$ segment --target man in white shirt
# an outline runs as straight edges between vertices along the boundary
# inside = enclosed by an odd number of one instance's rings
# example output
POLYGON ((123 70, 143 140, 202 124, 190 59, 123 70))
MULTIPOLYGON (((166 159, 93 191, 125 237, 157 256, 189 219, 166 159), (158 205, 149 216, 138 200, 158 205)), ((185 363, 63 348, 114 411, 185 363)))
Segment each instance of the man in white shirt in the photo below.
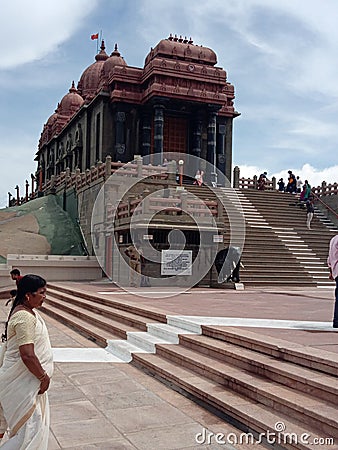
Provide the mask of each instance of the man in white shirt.
POLYGON ((336 284, 335 295, 335 302, 333 322, 333 327, 338 329, 338 234, 331 239, 329 247, 329 255, 327 261, 328 266, 330 270, 330 279, 335 280, 336 284))

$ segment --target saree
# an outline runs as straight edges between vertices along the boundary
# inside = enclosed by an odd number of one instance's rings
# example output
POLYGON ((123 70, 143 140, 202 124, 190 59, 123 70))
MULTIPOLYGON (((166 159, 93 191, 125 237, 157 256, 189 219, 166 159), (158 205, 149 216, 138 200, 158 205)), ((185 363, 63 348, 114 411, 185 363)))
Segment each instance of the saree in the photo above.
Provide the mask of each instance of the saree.
MULTIPOLYGON (((27 368, 20 357, 19 348, 16 337, 12 335, 7 342, 7 346, 0 372, 0 422, 5 430, 4 424, 7 425, 7 431, 0 443, 0 448, 6 450, 48 450, 49 427, 50 421, 48 397, 47 392, 39 396, 40 382, 27 368)), ((35 310, 36 320, 34 346, 35 353, 45 371, 51 378, 53 371, 53 360, 52 351, 46 326, 42 318, 35 310)))

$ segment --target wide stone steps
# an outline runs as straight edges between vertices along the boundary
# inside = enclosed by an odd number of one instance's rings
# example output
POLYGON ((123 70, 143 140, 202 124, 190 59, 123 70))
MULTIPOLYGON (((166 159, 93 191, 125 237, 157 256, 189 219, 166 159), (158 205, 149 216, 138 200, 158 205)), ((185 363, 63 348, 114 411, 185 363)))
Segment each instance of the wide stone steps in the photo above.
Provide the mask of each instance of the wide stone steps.
POLYGON ((103 316, 123 323, 132 326, 137 327, 142 330, 146 330, 146 325, 150 318, 145 318, 137 314, 134 314, 130 312, 116 309, 110 305, 108 299, 107 304, 100 303, 92 299, 85 299, 69 294, 59 294, 51 289, 48 290, 47 304, 56 304, 65 310, 69 307, 76 308, 76 310, 80 315, 84 312, 88 313, 89 312, 95 316, 103 316))
POLYGON ((153 322, 163 322, 165 320, 165 315, 158 314, 125 304, 125 308, 129 310, 123 311, 121 303, 102 298, 92 296, 91 294, 80 294, 72 293, 62 291, 49 287, 46 301, 41 309, 44 312, 71 327, 78 330, 82 334, 102 346, 107 346, 109 340, 120 339, 120 338, 127 339, 128 333, 140 331, 147 331, 147 324, 153 322), (157 320, 152 319, 155 315, 157 320), (86 299, 81 297, 86 295, 86 299))
POLYGON ((72 297, 79 299, 89 300, 99 305, 107 305, 120 311, 130 312, 138 316, 147 317, 149 321, 160 322, 166 322, 166 315, 162 312, 160 312, 150 307, 145 308, 132 303, 131 304, 126 301, 108 298, 104 295, 94 295, 91 293, 78 288, 73 289, 70 287, 65 287, 58 284, 48 283, 48 293, 49 293, 58 298, 72 301, 72 297))
MULTIPOLYGON (((134 353, 132 364, 142 369, 169 385, 174 389, 186 395, 206 407, 211 409, 216 413, 229 422, 246 431, 258 433, 276 432, 277 424, 281 424, 283 430, 287 433, 294 433, 300 436, 306 433, 313 439, 322 436, 324 432, 321 428, 322 424, 329 437, 333 426, 325 424, 324 417, 320 417, 320 428, 317 425, 315 433, 313 427, 308 424, 290 417, 288 412, 273 410, 265 404, 254 399, 247 396, 247 391, 235 390, 237 379, 233 378, 229 380, 228 386, 209 378, 203 374, 198 374, 194 371, 187 368, 182 364, 174 363, 159 355, 134 353)), ((278 448, 292 449, 312 449, 313 445, 300 442, 291 444, 287 442, 278 448)), ((297 414, 304 420, 303 410, 301 406, 297 414)), ((318 425, 317 419, 311 419, 314 423, 318 425)), ((272 399, 268 402, 269 406, 274 403, 272 399)), ((282 431, 281 438, 285 435, 282 431)), ((254 391, 251 397, 255 397, 254 391)), ((281 397, 276 394, 277 399, 281 397)), ((326 449, 331 448, 327 445, 326 449)))
POLYGON ((58 308, 50 305, 46 301, 40 310, 49 316, 64 324, 70 328, 76 331, 90 340, 93 341, 102 347, 106 347, 108 339, 117 339, 120 337, 122 337, 96 326, 92 323, 90 323, 86 320, 58 308))
POLYGON ((330 402, 317 399, 313 396, 288 387, 269 379, 265 376, 260 376, 244 370, 235 366, 201 354, 200 352, 179 346, 165 345, 158 344, 156 354, 175 363, 180 367, 189 369, 198 374, 218 383, 222 386, 228 387, 233 391, 262 404, 276 411, 286 414, 300 422, 304 421, 308 425, 312 428, 316 428, 327 435, 338 437, 338 418, 336 405, 334 402, 330 402))
MULTIPOLYGON (((240 329, 241 328, 202 325, 202 331, 203 335, 229 344, 233 344, 242 348, 256 351, 266 355, 271 356, 280 360, 290 362, 295 364, 315 371, 321 374, 328 374, 338 378, 338 354, 319 349, 312 347, 305 347, 300 344, 292 344, 286 340, 270 337, 266 340, 258 332, 240 329)), ((181 320, 177 323, 181 325, 181 320)))
MULTIPOLYGON (((275 425, 281 423, 285 433, 307 433, 312 437, 338 437, 338 417, 337 413, 338 385, 338 356, 315 348, 309 348, 272 338, 267 338, 255 332, 229 327, 199 325, 181 317, 165 315, 138 305, 125 303, 125 312, 122 303, 88 293, 77 292, 71 289, 60 291, 54 285, 48 292, 48 298, 43 306, 44 311, 94 340, 115 355, 149 373, 223 418, 245 432, 261 433, 276 432, 275 425), (155 316, 162 321, 154 321, 155 316)), ((309 449, 314 447, 309 444, 288 442, 277 448, 294 449, 309 449)), ((320 448, 334 448, 331 446, 321 446, 320 448)))
POLYGON ((139 328, 130 326, 129 326, 121 322, 106 318, 99 314, 91 313, 87 312, 76 307, 68 306, 59 300, 50 297, 45 302, 43 307, 41 309, 44 313, 58 319, 62 319, 63 323, 68 324, 72 327, 77 329, 77 322, 81 323, 81 333, 91 337, 91 328, 95 326, 96 334, 101 335, 99 341, 105 345, 104 339, 106 340, 111 338, 127 338, 127 331, 134 331, 139 328), (106 338, 106 334, 110 334, 109 338, 106 338))
POLYGON ((253 350, 248 348, 238 346, 227 342, 223 342, 203 335, 194 335, 190 336, 184 335, 180 337, 180 344, 185 347, 198 352, 209 357, 228 363, 248 372, 256 374, 279 383, 290 388, 296 388, 300 391, 332 403, 338 404, 338 379, 332 376, 320 373, 316 373, 309 368, 304 368, 297 366, 293 363, 277 359, 273 357, 253 350))

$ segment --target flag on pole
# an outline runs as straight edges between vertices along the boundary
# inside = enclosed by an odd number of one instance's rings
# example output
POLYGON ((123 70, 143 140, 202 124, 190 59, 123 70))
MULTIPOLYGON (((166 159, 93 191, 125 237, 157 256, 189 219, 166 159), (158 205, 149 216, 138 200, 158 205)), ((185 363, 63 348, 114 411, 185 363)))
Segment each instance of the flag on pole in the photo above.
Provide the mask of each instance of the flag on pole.
POLYGON ((91 36, 91 40, 97 40, 99 36, 99 33, 95 34, 92 34, 91 36))

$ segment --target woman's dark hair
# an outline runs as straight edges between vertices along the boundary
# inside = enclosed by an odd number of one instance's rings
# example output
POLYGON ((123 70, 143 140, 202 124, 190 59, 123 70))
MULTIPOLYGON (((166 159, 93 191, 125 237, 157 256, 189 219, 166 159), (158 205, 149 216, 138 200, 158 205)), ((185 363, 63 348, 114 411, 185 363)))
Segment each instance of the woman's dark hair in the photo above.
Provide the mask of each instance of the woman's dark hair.
POLYGON ((7 340, 7 331, 8 323, 13 311, 18 305, 22 305, 24 303, 26 294, 29 293, 35 293, 39 288, 43 288, 46 284, 46 280, 38 275, 29 274, 22 277, 18 283, 16 296, 10 311, 8 317, 5 327, 5 331, 1 338, 3 342, 7 340))

